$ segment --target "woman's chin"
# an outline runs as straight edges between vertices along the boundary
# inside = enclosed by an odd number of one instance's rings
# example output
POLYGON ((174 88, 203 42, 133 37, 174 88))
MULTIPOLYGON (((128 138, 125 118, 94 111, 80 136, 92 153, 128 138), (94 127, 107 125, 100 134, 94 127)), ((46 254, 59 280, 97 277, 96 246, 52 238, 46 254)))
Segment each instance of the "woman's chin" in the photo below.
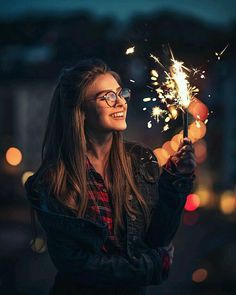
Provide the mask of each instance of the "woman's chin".
POLYGON ((127 129, 127 125, 125 121, 124 123, 120 123, 118 126, 118 123, 116 127, 115 125, 113 128, 114 131, 123 131, 127 129))

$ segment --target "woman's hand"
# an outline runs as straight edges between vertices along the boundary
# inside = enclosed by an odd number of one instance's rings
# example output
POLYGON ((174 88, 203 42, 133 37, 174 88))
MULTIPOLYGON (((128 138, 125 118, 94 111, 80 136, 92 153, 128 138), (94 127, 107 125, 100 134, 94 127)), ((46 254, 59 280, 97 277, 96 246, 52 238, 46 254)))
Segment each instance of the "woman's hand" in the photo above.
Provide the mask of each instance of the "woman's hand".
POLYGON ((177 172, 183 174, 189 174, 193 173, 196 167, 196 162, 195 158, 194 151, 191 140, 188 138, 184 138, 179 147, 176 153, 171 156, 170 160, 174 165, 177 172))

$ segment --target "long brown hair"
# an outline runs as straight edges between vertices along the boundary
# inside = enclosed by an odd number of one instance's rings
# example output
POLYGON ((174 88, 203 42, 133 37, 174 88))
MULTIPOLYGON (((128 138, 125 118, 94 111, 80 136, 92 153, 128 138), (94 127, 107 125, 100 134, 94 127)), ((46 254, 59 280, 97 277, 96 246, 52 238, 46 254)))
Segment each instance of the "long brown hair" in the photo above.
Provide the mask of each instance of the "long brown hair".
MULTIPOLYGON (((50 186, 54 195, 59 201, 65 205, 75 209, 78 217, 84 217, 88 200, 87 195, 86 150, 85 115, 83 105, 86 88, 100 74, 110 73, 120 84, 120 79, 118 74, 110 70, 106 64, 102 61, 97 59, 91 59, 82 61, 72 68, 63 70, 53 95, 49 112, 46 130, 43 142, 42 151, 42 166, 46 166, 53 163, 50 173, 50 186)), ((124 208, 129 215, 138 214, 130 204, 128 198, 131 193, 135 195, 141 207, 145 220, 147 229, 150 221, 150 216, 148 207, 143 197, 138 190, 134 180, 132 169, 131 158, 125 147, 122 132, 118 131, 114 131, 112 144, 109 158, 111 171, 111 178, 117 181, 112 181, 111 186, 114 210, 114 233, 119 238, 119 229, 124 228, 123 211, 124 208)))

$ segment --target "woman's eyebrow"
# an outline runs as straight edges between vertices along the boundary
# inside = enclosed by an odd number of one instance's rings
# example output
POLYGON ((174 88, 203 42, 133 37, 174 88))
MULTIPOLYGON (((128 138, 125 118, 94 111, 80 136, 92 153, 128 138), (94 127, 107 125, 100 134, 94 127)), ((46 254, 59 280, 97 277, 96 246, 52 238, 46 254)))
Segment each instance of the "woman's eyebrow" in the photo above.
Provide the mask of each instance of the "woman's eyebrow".
POLYGON ((122 88, 120 85, 116 90, 116 91, 115 91, 112 89, 106 89, 101 91, 96 94, 96 96, 98 96, 102 94, 102 93, 106 93, 110 91, 115 92, 117 92, 119 90, 123 89, 122 88))

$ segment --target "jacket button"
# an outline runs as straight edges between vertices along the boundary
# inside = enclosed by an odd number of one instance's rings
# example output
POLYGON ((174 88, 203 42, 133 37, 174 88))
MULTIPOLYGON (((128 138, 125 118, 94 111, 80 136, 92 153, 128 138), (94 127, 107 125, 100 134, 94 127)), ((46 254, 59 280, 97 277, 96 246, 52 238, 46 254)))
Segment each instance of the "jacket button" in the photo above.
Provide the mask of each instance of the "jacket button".
POLYGON ((133 195, 131 193, 128 197, 128 199, 130 202, 133 198, 133 195))
POLYGON ((136 220, 136 216, 134 215, 132 215, 131 218, 132 221, 135 221, 136 220))

